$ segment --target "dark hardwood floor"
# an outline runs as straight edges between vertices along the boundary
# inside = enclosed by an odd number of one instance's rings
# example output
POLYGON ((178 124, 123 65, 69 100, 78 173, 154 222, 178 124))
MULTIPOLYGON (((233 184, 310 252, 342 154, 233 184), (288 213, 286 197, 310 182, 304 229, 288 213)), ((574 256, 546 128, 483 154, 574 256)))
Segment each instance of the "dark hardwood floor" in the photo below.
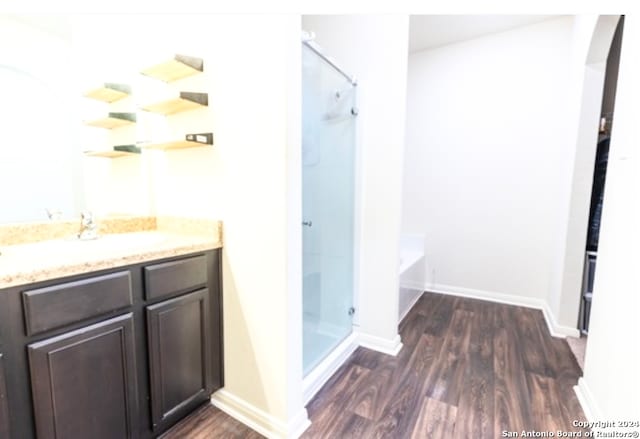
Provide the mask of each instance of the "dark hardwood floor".
POLYGON ((573 390, 581 372, 565 340, 551 337, 541 312, 536 310, 438 294, 425 293, 401 324, 400 331, 404 347, 396 358, 361 348, 344 364, 309 404, 308 409, 312 424, 303 438, 499 438, 504 431, 577 431, 571 424, 574 419, 585 419, 573 390))
MULTIPOLYGON (((572 388, 582 373, 565 340, 551 337, 541 312, 536 310, 426 292, 403 321, 400 330, 404 347, 396 358, 362 348, 357 349, 307 406, 312 424, 302 437, 311 439, 426 438, 499 438, 504 431, 577 431, 572 425, 573 419, 586 420, 572 388)), ((201 409, 168 432, 163 438, 257 438, 261 436, 209 405, 201 409)))
POLYGON ((161 439, 211 439, 216 438, 233 439, 260 439, 264 437, 210 404, 208 402, 173 427, 162 436, 161 439))

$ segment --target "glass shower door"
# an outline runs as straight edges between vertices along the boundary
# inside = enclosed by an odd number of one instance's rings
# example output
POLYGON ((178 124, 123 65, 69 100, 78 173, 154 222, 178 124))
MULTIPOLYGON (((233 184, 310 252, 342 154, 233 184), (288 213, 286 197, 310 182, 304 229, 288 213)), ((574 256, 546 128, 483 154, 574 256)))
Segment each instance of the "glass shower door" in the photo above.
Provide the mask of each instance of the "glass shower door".
POLYGON ((303 364, 305 376, 344 339, 352 332, 353 297, 354 213, 355 106, 355 86, 312 50, 303 44, 302 63, 302 122, 303 126, 302 145, 303 223, 303 364))

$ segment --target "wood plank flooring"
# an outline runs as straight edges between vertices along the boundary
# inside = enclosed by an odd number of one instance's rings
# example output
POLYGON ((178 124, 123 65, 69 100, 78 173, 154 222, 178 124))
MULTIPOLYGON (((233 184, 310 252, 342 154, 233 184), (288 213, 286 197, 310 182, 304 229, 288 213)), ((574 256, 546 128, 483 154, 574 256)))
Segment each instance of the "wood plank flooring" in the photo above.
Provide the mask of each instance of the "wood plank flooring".
POLYGON ((426 292, 400 325, 400 331, 404 346, 397 357, 391 357, 361 348, 343 365, 309 404, 308 409, 312 424, 302 437, 310 439, 339 438, 501 438, 503 431, 578 431, 571 426, 574 419, 585 420, 573 390, 581 371, 565 340, 551 337, 541 312, 536 310, 426 292))
MULTIPOLYGON (((403 321, 400 330, 404 346, 396 358, 362 348, 357 349, 307 406, 312 424, 302 437, 307 439, 388 438, 394 439, 461 438, 500 438, 503 431, 576 431, 571 424, 574 419, 585 420, 573 390, 581 371, 565 340, 551 337, 541 312, 536 310, 426 292, 403 321)), ((162 438, 257 438, 261 436, 211 406, 205 406, 171 430, 162 438)))
POLYGON ((234 438, 241 439, 260 439, 264 437, 262 436, 220 410, 208 403, 206 403, 194 412, 173 427, 162 436, 161 439, 208 439, 219 438, 230 439, 234 438))

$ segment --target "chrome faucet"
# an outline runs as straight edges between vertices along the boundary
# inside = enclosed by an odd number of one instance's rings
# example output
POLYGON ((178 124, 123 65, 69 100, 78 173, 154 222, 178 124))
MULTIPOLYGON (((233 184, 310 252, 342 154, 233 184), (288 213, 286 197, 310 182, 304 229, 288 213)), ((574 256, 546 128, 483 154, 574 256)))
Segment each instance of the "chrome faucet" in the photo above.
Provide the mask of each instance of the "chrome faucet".
POLYGON ((81 240, 90 240, 98 238, 97 229, 97 225, 93 219, 93 215, 90 211, 86 211, 81 213, 81 225, 80 230, 77 237, 81 240))

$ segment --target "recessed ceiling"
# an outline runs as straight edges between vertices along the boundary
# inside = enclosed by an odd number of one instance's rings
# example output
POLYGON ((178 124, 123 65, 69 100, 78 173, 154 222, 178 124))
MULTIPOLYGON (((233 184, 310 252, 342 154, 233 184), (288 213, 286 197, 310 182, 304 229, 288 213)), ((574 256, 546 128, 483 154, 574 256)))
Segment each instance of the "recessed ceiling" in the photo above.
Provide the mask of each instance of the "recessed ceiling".
POLYGON ((472 39, 480 36, 504 31, 560 17, 560 15, 413 15, 410 19, 410 32, 409 51, 414 52, 472 39))

